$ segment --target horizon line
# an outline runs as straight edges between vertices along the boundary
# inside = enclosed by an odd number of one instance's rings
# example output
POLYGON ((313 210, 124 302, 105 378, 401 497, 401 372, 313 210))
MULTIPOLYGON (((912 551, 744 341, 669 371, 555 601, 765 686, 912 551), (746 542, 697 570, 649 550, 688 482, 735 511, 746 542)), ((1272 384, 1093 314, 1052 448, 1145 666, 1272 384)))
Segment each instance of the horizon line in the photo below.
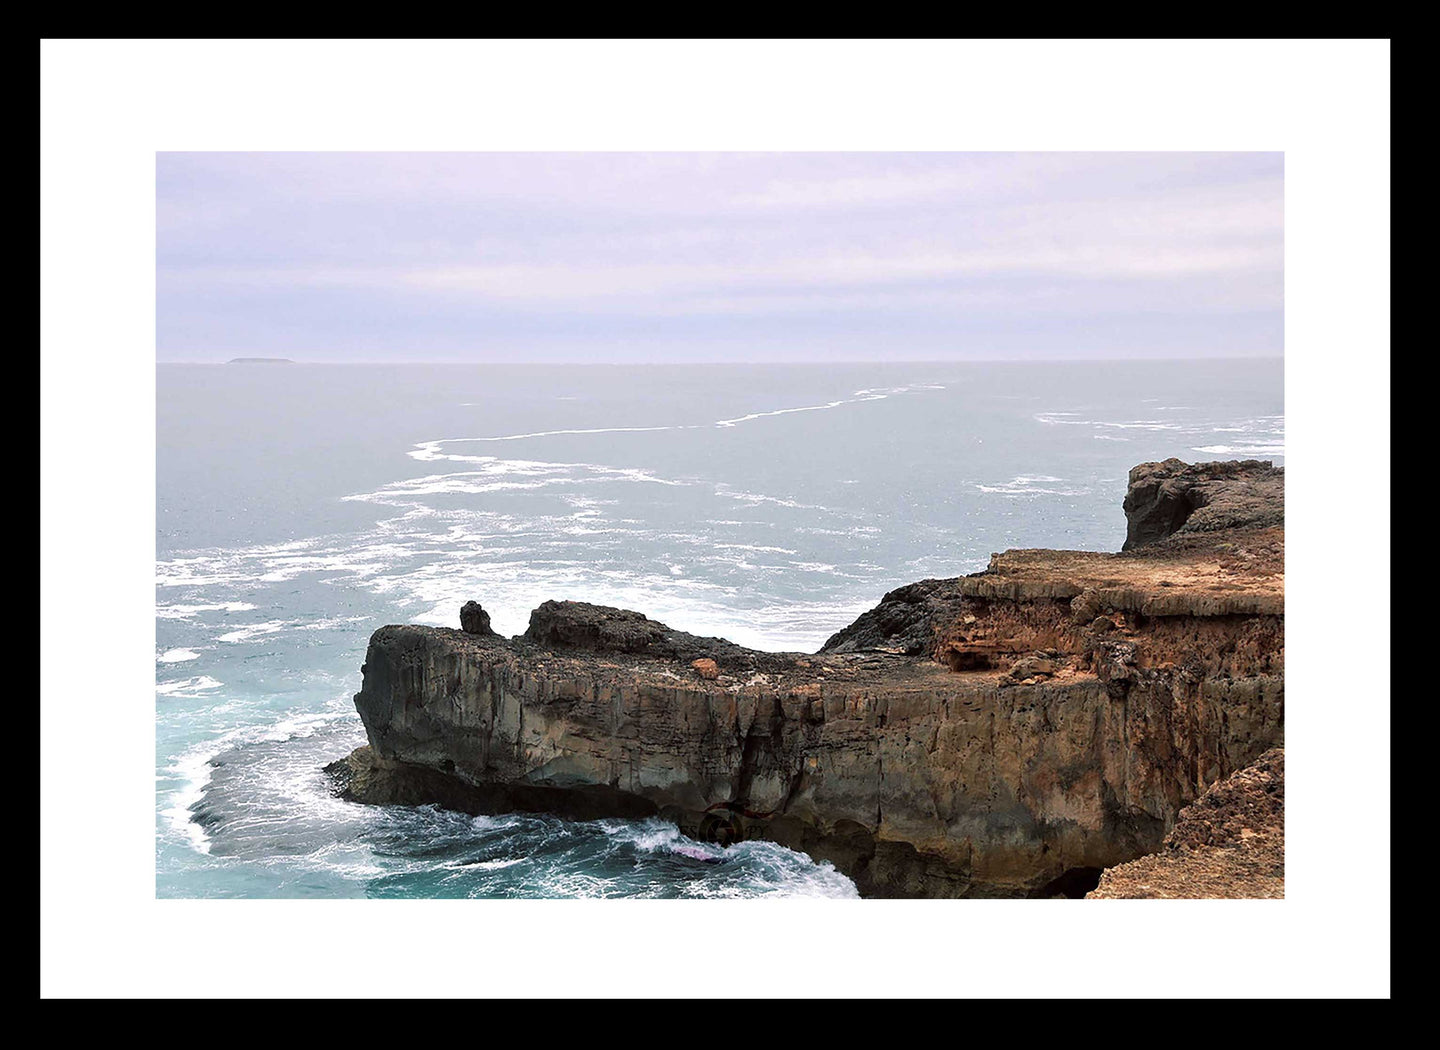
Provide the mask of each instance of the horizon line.
POLYGON ((1151 363, 1205 361, 1283 361, 1286 355, 1282 354, 1167 357, 1113 357, 953 358, 882 359, 864 358, 821 360, 662 361, 658 360, 616 361, 570 360, 517 361, 513 360, 408 360, 386 359, 364 360, 311 360, 277 357, 242 357, 225 360, 155 360, 155 365, 226 365, 238 363, 286 363, 308 365, 362 366, 367 365, 484 365, 572 367, 581 366, 614 367, 655 366, 680 367, 708 367, 758 365, 784 365, 819 366, 843 364, 1049 364, 1084 363, 1151 363))

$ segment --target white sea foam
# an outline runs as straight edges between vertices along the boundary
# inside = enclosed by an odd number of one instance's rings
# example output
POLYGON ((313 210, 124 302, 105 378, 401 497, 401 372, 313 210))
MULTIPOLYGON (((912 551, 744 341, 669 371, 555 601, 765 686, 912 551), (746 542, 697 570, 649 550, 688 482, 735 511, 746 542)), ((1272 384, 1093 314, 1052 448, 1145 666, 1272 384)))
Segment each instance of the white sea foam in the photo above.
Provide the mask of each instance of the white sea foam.
MULTIPOLYGON (((663 478, 645 470, 585 463, 557 463, 499 459, 495 457, 458 455, 435 452, 426 458, 454 460, 474 465, 477 469, 429 475, 393 482, 373 491, 344 496, 345 501, 359 501, 415 508, 420 497, 439 495, 474 495, 504 491, 538 490, 561 486, 578 486, 612 483, 640 483, 682 487, 690 482, 663 478)), ((436 447, 449 442, 437 441, 424 444, 436 447)))
POLYGON ((342 629, 354 624, 366 621, 371 618, 366 616, 340 616, 323 618, 308 622, 302 622, 297 625, 297 629, 304 630, 323 630, 342 629))
POLYGON ((779 497, 733 489, 727 485, 723 483, 717 485, 715 490, 717 495, 753 506, 768 504, 794 509, 804 509, 822 511, 829 511, 829 508, 813 504, 804 503, 783 497, 779 497))
POLYGON ((299 621, 289 621, 273 620, 257 624, 253 624, 224 634, 217 637, 217 641, 232 643, 246 642, 258 637, 277 633, 299 621))
MULTIPOLYGON (((358 576, 379 572, 413 553, 410 548, 382 542, 366 543, 365 539, 333 537, 329 548, 321 546, 326 540, 317 538, 305 541, 306 549, 298 551, 293 544, 280 548, 269 545, 209 552, 194 557, 178 558, 157 563, 157 586, 198 588, 284 582, 309 573, 341 573, 358 576)), ((206 610, 233 612, 253 610, 257 607, 250 602, 237 601, 225 603, 163 606, 156 614, 162 618, 189 619, 206 610)))
POLYGON ((1284 456, 1286 447, 1282 444, 1245 444, 1243 445, 1213 445, 1194 447, 1193 451, 1214 455, 1230 455, 1246 457, 1267 456, 1284 456))
POLYGON ((742 550, 759 553, 773 553, 794 555, 799 553, 792 549, 773 546, 729 543, 706 543, 712 549, 742 550))
POLYGON ((1056 483, 1063 483, 1063 479, 1046 475, 1020 475, 1007 482, 990 485, 976 484, 976 488, 985 493, 1010 496, 1024 496, 1047 495, 1073 496, 1083 494, 1086 490, 1082 488, 1062 488, 1050 487, 1056 483))
POLYGON ((732 427, 739 424, 763 418, 799 413, 830 410, 846 405, 886 399, 891 396, 919 390, 941 390, 943 386, 932 384, 913 384, 900 387, 866 389, 855 391, 849 398, 842 398, 820 404, 759 411, 728 419, 717 420, 714 425, 718 427, 732 427))
POLYGON ((211 690, 221 687, 223 683, 209 676, 204 675, 181 680, 158 682, 156 686, 156 693, 165 696, 192 698, 197 698, 207 694, 211 690))
MULTIPOLYGON (((214 760, 227 751, 247 743, 288 741, 311 735, 341 719, 351 721, 353 713, 337 703, 319 712, 291 712, 272 722, 256 725, 245 725, 217 734, 213 739, 184 749, 164 772, 180 782, 163 814, 168 819, 175 834, 202 853, 210 853, 211 842, 202 825, 194 820, 192 807, 202 799, 212 776, 214 760)), ((307 791, 307 803, 313 804, 314 800, 307 791)))
MULTIPOLYGON (((493 442, 512 441, 543 437, 567 435, 588 435, 612 433, 629 433, 667 431, 681 429, 695 429, 695 425, 679 425, 675 426, 619 427, 597 428, 562 429, 486 437, 480 437, 456 440, 463 440, 479 442, 493 442)), ((423 458, 412 453, 413 458, 423 458)))
POLYGON ((730 419, 716 420, 716 427, 733 427, 739 424, 758 419, 805 412, 821 411, 860 401, 884 399, 884 394, 860 398, 841 399, 818 405, 793 407, 752 413, 730 419))
MULTIPOLYGON (((252 611, 257 607, 249 602, 236 601, 216 604, 195 604, 189 605, 177 604, 157 606, 156 613, 157 618, 166 619, 189 619, 202 612, 212 611, 233 612, 252 611)), ((193 563, 197 559, 187 559, 183 561, 193 563)), ((172 561, 161 565, 176 564, 172 561)))
POLYGON ((190 661, 199 658, 199 653, 191 649, 179 648, 173 648, 165 651, 157 656, 157 663, 177 663, 190 661))
POLYGON ((175 791, 171 805, 162 811, 179 837, 199 852, 209 854, 210 842, 202 826, 192 820, 191 807, 203 797, 203 791, 210 775, 209 756, 200 749, 196 748, 184 752, 173 761, 167 772, 181 781, 181 787, 175 791))
POLYGON ((463 862, 445 866, 465 869, 484 870, 500 870, 524 863, 526 858, 507 858, 470 862, 463 862))
MULTIPOLYGON (((665 425, 580 428, 567 428, 500 435, 439 440, 419 443, 409 454, 412 458, 423 460, 465 458, 441 453, 439 446, 462 442, 504 442, 557 436, 623 433, 643 433, 700 429, 708 424, 691 423, 665 425)), ((829 410, 850 404, 881 400, 897 395, 918 391, 930 391, 947 389, 943 384, 915 383, 897 387, 855 390, 851 396, 819 404, 756 411, 741 416, 713 421, 709 426, 728 428, 759 419, 798 413, 829 410)))
MULTIPOLYGON (((458 606, 478 596, 491 611, 496 629, 506 634, 524 631, 530 610, 542 599, 558 595, 643 610, 680 628, 723 634, 758 648, 812 648, 863 608, 822 603, 793 615, 768 609, 757 613, 738 597, 732 573, 775 574, 787 571, 783 564, 756 566, 742 555, 771 554, 798 559, 797 547, 782 544, 731 541, 704 530, 658 532, 631 518, 605 519, 600 510, 609 500, 564 501, 570 513, 513 515, 470 509, 415 506, 377 523, 371 535, 319 537, 281 552, 267 546, 209 553, 187 563, 205 562, 205 574, 245 587, 309 574, 321 580, 362 586, 381 596, 415 622, 452 625, 458 606), (648 543, 686 549, 685 560, 658 560, 653 572, 597 555, 601 550, 643 551, 648 543)), ((362 621, 363 617, 326 617, 319 620, 275 617, 261 623, 228 626, 218 636, 231 645, 290 631, 316 631, 362 621)), ((837 578, 879 581, 880 566, 836 564, 830 572, 837 578)), ((879 526, 857 523, 846 530, 799 526, 796 531, 835 536, 879 533, 879 526)), ((776 528, 775 522, 715 517, 709 525, 725 529, 776 528)), ((758 493, 732 492, 721 485, 715 495, 755 503, 800 504, 758 493)))
POLYGON ((1184 429, 1183 424, 1162 420, 1109 421, 1061 418, 1078 413, 1047 412, 1037 414, 1033 417, 1039 422, 1049 425, 1087 426, 1127 430, 1160 431, 1179 431, 1184 429))

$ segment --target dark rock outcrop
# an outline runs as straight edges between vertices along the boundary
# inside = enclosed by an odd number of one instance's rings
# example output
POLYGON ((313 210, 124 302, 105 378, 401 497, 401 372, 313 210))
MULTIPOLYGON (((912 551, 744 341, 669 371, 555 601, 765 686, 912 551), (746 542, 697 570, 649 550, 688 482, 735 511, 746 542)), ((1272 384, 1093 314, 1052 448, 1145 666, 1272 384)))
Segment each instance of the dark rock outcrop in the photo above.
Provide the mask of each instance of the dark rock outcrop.
POLYGON ((1211 786, 1197 801, 1186 807, 1156 853, 1105 871, 1089 898, 1279 898, 1284 896, 1284 748, 1264 752, 1254 763, 1211 786))
POLYGON ((873 650, 911 655, 928 654, 934 645, 936 625, 953 619, 963 599, 958 579, 927 579, 887 592, 875 608, 864 613, 852 623, 829 638, 820 652, 839 653, 873 650))
POLYGON ((474 815, 517 812, 547 813, 578 821, 615 817, 638 819, 656 815, 657 807, 645 799, 602 785, 578 785, 562 788, 540 784, 468 781, 455 776, 449 767, 438 768, 381 757, 372 747, 360 747, 346 757, 324 766, 340 796, 379 805, 434 805, 474 815))
POLYGON ((461 607, 460 616, 461 629, 469 634, 486 636, 496 634, 491 627, 490 616, 478 602, 468 601, 461 607))
POLYGON ((636 611, 596 605, 584 602, 551 600, 543 603, 532 612, 527 631, 516 640, 519 644, 544 650, 579 651, 600 654, 644 656, 691 664, 700 659, 717 663, 717 670, 737 674, 781 666, 785 661, 775 655, 748 649, 722 638, 704 637, 675 630, 636 611))
POLYGON ((524 636, 525 641, 542 648, 579 649, 603 653, 643 653, 663 647, 670 632, 666 625, 649 619, 641 613, 580 602, 551 600, 532 610, 529 626, 524 636))
POLYGON ((1018 550, 995 556, 985 573, 900 587, 814 655, 759 652, 674 630, 635 612, 573 602, 546 602, 534 611, 527 633, 514 639, 420 626, 384 626, 371 637, 357 704, 370 744, 331 769, 346 798, 381 803, 435 802, 472 813, 531 808, 588 816, 658 814, 694 837, 724 843, 763 837, 833 862, 869 896, 1080 896, 1102 871, 1158 849, 1182 810, 1216 782, 1283 742, 1283 533, 1279 528, 1218 533, 1220 542, 1180 536, 1129 554, 1018 550))
POLYGON ((1123 506, 1127 519, 1127 537, 1122 549, 1127 551, 1161 541, 1177 533, 1215 532, 1225 530, 1281 527, 1284 522, 1283 482, 1285 472, 1268 461, 1249 460, 1187 464, 1177 459, 1140 464, 1131 469, 1123 506))

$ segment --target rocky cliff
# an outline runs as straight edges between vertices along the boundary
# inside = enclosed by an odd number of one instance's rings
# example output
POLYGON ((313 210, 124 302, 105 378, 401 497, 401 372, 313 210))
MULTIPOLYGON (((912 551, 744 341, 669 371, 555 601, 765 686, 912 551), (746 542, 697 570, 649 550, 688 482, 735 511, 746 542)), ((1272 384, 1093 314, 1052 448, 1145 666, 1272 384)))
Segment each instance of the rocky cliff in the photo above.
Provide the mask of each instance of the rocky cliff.
MULTIPOLYGON (((561 601, 537 607, 526 634, 508 640, 493 634, 477 606, 464 614, 469 631, 415 626, 385 626, 372 635, 356 702, 370 745, 330 767, 346 797, 376 803, 435 802, 465 811, 544 810, 577 817, 660 815, 698 838, 721 842, 762 836, 833 862, 871 896, 1080 896, 1095 885, 1101 870, 1158 850, 1181 810, 1214 783, 1283 741, 1283 489, 1258 482, 1250 463, 1191 467, 1205 508, 1232 507, 1228 526, 1187 528, 1197 511, 1167 529, 1144 525, 1145 542, 1123 554, 1010 550, 980 574, 901 587, 812 655, 765 653, 676 631, 634 612, 561 601)), ((1137 518, 1154 519, 1153 480, 1175 480, 1183 463, 1137 466, 1125 504, 1134 538, 1137 518)))
POLYGON ((1105 871, 1097 887, 1086 896, 1093 899, 1258 898, 1284 897, 1284 749, 1278 748, 1266 752, 1254 763, 1210 787, 1198 800, 1182 810, 1174 828, 1168 833, 1159 852, 1105 871))
POLYGON ((1241 529, 1269 528, 1283 525, 1283 469, 1275 468, 1270 462, 1251 460, 1187 464, 1177 458, 1161 462, 1141 464, 1131 469, 1124 505, 1128 525, 1124 551, 1154 543, 1177 533, 1199 533, 1241 529))

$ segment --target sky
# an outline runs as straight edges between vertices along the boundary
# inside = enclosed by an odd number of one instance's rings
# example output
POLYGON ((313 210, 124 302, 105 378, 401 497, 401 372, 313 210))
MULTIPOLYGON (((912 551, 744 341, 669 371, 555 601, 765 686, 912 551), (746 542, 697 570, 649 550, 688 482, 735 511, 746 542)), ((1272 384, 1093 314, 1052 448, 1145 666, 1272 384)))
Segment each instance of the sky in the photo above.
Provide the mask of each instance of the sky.
POLYGON ((224 361, 237 356, 276 356, 315 362, 770 362, 1275 357, 1283 352, 1283 154, 1272 153, 928 153, 162 153, 157 155, 157 356, 160 361, 224 361))

